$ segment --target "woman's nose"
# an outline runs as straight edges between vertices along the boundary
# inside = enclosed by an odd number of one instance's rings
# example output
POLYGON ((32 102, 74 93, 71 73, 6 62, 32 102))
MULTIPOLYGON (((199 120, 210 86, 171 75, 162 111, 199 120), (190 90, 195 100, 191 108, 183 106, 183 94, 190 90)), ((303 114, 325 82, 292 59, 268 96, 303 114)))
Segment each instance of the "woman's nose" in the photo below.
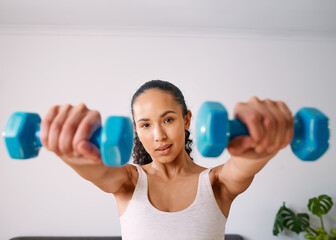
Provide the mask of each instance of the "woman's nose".
POLYGON ((165 139, 166 139, 166 135, 164 130, 161 126, 157 126, 156 128, 155 126, 154 133, 154 137, 155 141, 161 141, 165 139))

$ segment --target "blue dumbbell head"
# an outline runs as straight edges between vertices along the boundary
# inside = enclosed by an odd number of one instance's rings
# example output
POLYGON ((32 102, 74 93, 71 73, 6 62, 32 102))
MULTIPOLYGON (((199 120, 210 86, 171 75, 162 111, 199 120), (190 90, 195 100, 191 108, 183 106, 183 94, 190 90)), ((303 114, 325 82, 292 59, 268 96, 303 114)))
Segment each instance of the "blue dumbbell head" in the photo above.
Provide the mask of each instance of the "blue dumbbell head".
POLYGON ((133 127, 132 123, 130 119, 126 117, 113 116, 108 118, 105 123, 104 127, 102 128, 101 135, 100 151, 104 164, 108 166, 121 166, 125 164, 129 161, 131 155, 133 143, 133 127))
POLYGON ((18 159, 25 159, 32 158, 37 156, 41 145, 39 138, 39 136, 36 136, 36 131, 39 127, 41 120, 38 114, 33 113, 14 112, 10 117, 6 124, 5 129, 3 133, 4 140, 9 154, 11 158, 18 159))
POLYGON ((312 108, 301 108, 296 114, 294 118, 295 120, 294 124, 295 124, 294 128, 295 130, 294 137, 291 143, 291 147, 293 151, 301 160, 308 161, 313 161, 317 159, 324 154, 327 150, 329 146, 329 132, 328 119, 323 113, 316 109, 312 108))
POLYGON ((200 152, 203 156, 210 157, 216 157, 220 155, 226 147, 228 143, 230 134, 230 126, 226 109, 218 102, 206 102, 202 104, 202 105, 198 113, 196 124, 196 144, 200 152))

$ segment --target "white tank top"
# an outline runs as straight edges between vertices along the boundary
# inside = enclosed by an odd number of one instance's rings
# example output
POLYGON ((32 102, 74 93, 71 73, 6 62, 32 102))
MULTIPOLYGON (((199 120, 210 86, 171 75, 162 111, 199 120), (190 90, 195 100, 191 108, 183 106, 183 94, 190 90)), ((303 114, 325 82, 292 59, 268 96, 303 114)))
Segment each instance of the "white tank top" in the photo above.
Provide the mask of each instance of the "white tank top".
POLYGON ((151 204, 148 198, 148 187, 147 176, 145 172, 140 166, 136 165, 139 174, 137 183, 131 200, 128 206, 120 218, 121 230, 123 240, 169 240, 173 239, 186 240, 223 240, 225 231, 226 218, 221 211, 216 201, 212 188, 209 177, 210 168, 200 173, 199 177, 197 194, 193 203, 185 209, 177 212, 168 212, 160 211, 151 204))

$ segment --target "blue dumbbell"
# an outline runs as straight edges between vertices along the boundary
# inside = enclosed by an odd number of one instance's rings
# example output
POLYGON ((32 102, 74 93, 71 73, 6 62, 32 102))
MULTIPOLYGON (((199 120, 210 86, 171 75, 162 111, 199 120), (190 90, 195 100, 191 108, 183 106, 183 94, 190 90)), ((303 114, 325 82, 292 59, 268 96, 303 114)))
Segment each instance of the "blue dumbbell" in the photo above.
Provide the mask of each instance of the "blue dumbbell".
MULTIPOLYGON (((202 155, 208 157, 218 157, 224 150, 228 144, 229 140, 236 137, 249 134, 247 127, 238 119, 228 120, 228 115, 226 110, 223 105, 217 102, 204 102, 199 111, 196 123, 196 143, 199 150, 202 155)), ((291 147, 294 154, 304 161, 312 161, 316 160, 326 152, 329 146, 329 133, 328 118, 320 111, 314 108, 303 108, 298 111, 294 117, 294 136, 291 142, 291 147)))
MULTIPOLYGON (((105 165, 117 167, 126 164, 129 160, 131 154, 133 143, 133 129, 131 120, 129 118, 120 116, 112 116, 106 119, 105 125, 94 132, 89 141, 100 149, 100 154, 105 165)), ((37 156, 42 145, 40 139, 40 125, 41 119, 37 113, 14 112, 10 117, 6 124, 3 135, 10 158, 19 159, 26 159, 33 158, 37 156)))

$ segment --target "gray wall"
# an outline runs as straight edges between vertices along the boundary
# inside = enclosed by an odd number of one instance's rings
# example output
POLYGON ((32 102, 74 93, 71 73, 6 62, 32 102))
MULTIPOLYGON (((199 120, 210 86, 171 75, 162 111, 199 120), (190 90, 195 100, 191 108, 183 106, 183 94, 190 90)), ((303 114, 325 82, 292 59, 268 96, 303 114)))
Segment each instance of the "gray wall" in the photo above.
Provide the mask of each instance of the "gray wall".
MULTIPOLYGON (((135 90, 145 81, 155 79, 169 80, 180 87, 193 114, 192 127, 194 131, 197 112, 203 101, 214 100, 222 102, 230 113, 237 101, 246 101, 252 96, 285 101, 294 113, 304 106, 317 107, 329 116, 332 137, 330 150, 318 161, 309 163, 298 160, 288 147, 280 152, 256 177, 250 188, 236 199, 232 207, 227 226, 227 233, 238 233, 251 240, 272 239, 272 227, 275 214, 284 201, 298 211, 305 211, 308 198, 325 193, 336 199, 336 150, 334 146, 335 120, 336 39, 310 36, 214 35, 193 35, 133 34, 93 33, 87 32, 75 33, 58 31, 53 33, 41 31, 32 33, 26 32, 1 32, 0 37, 0 124, 3 128, 10 114, 15 111, 32 111, 44 115, 51 105, 68 103, 77 104, 84 101, 89 107, 100 111, 104 119, 109 115, 130 115, 130 99, 135 90)), ((1 139, 0 150, 0 239, 6 239, 20 235, 120 235, 120 226, 114 197, 101 191, 90 183, 82 179, 53 154, 42 149, 38 158, 27 161, 10 160, 1 139)), ((194 146, 193 156, 198 164, 208 167, 224 163, 229 157, 227 151, 218 159, 203 159, 194 146)), ((336 208, 329 216, 335 222, 336 208)), ((283 235, 278 239, 290 239, 283 235)))

